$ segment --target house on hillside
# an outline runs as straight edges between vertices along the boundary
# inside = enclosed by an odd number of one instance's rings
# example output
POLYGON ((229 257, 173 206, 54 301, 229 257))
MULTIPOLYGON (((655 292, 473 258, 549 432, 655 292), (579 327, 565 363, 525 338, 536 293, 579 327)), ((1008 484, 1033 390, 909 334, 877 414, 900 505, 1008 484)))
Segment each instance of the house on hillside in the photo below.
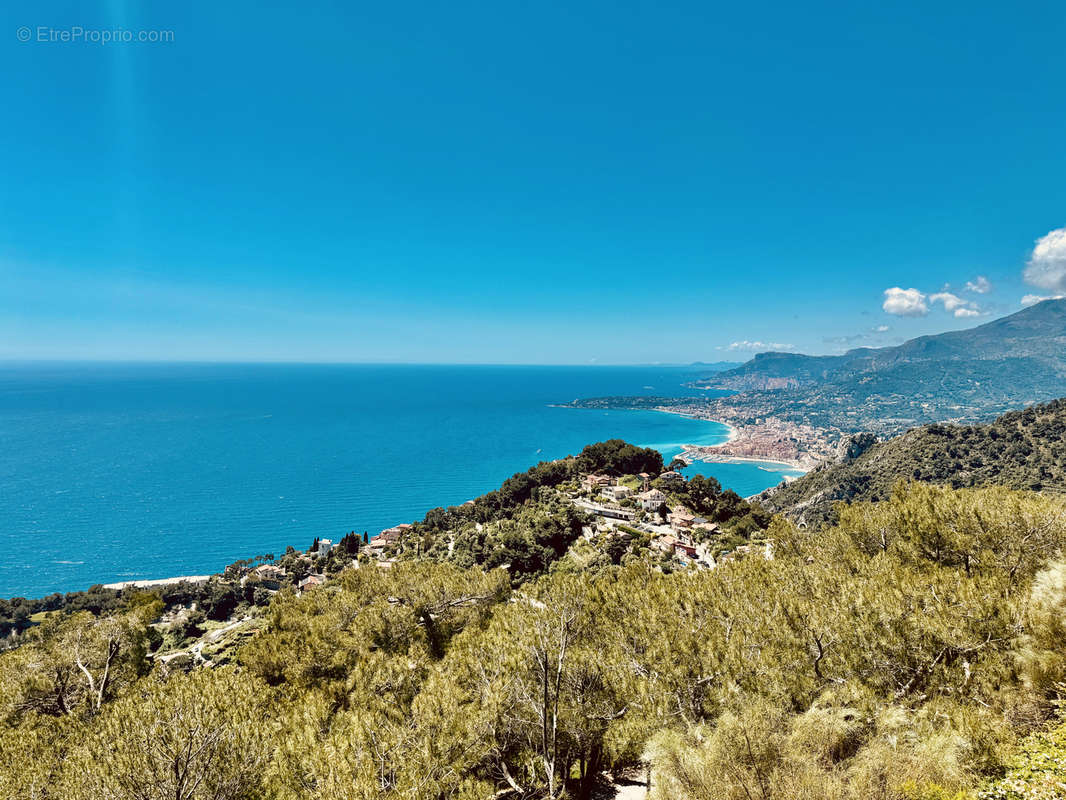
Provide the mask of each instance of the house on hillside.
POLYGON ((638 498, 642 507, 645 511, 654 512, 658 511, 666 503, 666 496, 660 491, 656 489, 652 489, 639 495, 638 498))
POLYGON ((672 553, 677 539, 668 534, 656 538, 652 541, 651 546, 665 553, 672 553))
POLYGON ((266 589, 278 590, 282 582, 285 578, 287 574, 285 569, 272 564, 264 564, 252 570, 252 573, 266 589))
POLYGON ((380 539, 387 543, 396 543, 402 540, 412 529, 413 525, 409 523, 403 523, 384 530, 374 539, 380 539))
POLYGON ((262 564, 254 569, 253 573, 262 580, 282 580, 287 574, 285 569, 279 566, 272 564, 262 564))
POLYGON ((607 486, 601 492, 606 498, 616 501, 621 500, 629 497, 633 494, 633 490, 626 486, 623 485, 607 486))
POLYGON ((697 559, 697 548, 691 544, 680 540, 675 540, 672 545, 674 554, 684 563, 695 562, 697 559))
POLYGON ((609 475, 589 474, 584 477, 583 482, 585 488, 591 491, 595 491, 601 488, 612 485, 613 480, 609 475))
POLYGON ((659 479, 664 483, 671 484, 675 484, 684 482, 684 478, 680 472, 670 470, 672 471, 667 471, 660 474, 659 479))
POLYGON ((717 565, 707 543, 696 544, 685 535, 675 536, 667 534, 658 537, 652 542, 651 546, 666 554, 675 556, 682 564, 704 568, 713 568, 717 565))
POLYGON ((298 586, 301 592, 321 585, 325 583, 325 576, 318 574, 310 574, 299 582, 298 586))
POLYGON ((332 539, 319 539, 318 543, 317 556, 322 557, 328 555, 335 545, 332 539))
POLYGON ((696 516, 684 509, 678 509, 668 515, 668 521, 674 531, 688 530, 694 527, 696 516))

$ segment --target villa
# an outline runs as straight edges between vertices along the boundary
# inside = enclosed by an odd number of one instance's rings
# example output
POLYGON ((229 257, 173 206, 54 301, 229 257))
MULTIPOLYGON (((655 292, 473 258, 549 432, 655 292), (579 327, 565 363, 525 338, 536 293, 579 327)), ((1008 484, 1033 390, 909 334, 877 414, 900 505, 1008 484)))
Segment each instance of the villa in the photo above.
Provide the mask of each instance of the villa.
POLYGON ((666 496, 660 491, 656 489, 651 490, 643 493, 638 496, 642 508, 646 511, 656 512, 666 503, 666 496))
POLYGON ((276 590, 280 588, 281 583, 287 575, 286 570, 273 564, 264 564, 252 570, 252 573, 261 583, 266 588, 276 590))
POLYGON ((310 574, 299 582, 298 586, 301 591, 321 585, 325 583, 325 576, 318 574, 310 574))
POLYGON ((675 554, 684 561, 693 560, 697 560, 697 548, 690 544, 675 539, 672 545, 675 554))
POLYGON ((684 529, 690 529, 694 526, 696 518, 693 514, 683 509, 680 509, 671 513, 668 517, 671 527, 676 531, 684 529))
POLYGON ((584 483, 586 488, 593 491, 600 488, 612 485, 613 480, 610 476, 604 475, 590 474, 584 477, 584 483))
POLYGON ((373 539, 380 539, 387 543, 392 543, 399 542, 405 535, 411 531, 413 525, 409 523, 403 523, 384 530, 377 536, 373 539))

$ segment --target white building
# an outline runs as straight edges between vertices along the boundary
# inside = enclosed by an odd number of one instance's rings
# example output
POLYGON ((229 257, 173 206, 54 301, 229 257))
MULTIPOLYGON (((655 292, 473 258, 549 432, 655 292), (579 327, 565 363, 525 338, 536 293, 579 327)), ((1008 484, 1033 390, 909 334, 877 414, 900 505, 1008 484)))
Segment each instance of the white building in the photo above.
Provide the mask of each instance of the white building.
POLYGON ((645 511, 657 511, 666 503, 666 497, 660 490, 653 489, 638 496, 641 506, 645 511))

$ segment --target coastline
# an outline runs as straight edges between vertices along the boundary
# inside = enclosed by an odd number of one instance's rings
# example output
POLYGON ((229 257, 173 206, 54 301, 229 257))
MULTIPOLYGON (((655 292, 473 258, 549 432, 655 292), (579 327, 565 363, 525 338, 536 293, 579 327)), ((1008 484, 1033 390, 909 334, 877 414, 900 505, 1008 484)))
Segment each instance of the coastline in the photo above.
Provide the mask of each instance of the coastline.
POLYGON ((113 589, 118 590, 135 587, 140 588, 145 588, 182 582, 199 583, 205 582, 210 579, 213 575, 188 575, 160 579, 134 580, 109 583, 101 585, 106 589, 113 589))
MULTIPOLYGON (((740 432, 738 428, 730 423, 719 420, 709 420, 725 426, 727 429, 727 437, 725 441, 720 444, 714 446, 720 446, 728 444, 736 440, 739 436, 740 432)), ((693 417, 695 419, 699 419, 694 417, 693 417)))
MULTIPOLYGON (((669 408, 656 408, 651 410, 674 414, 684 418, 702 422, 711 422, 724 427, 724 437, 715 444, 679 444, 681 452, 675 457, 691 466, 694 462, 715 463, 757 464, 771 474, 777 471, 771 467, 778 466, 790 470, 805 471, 804 466, 796 462, 785 461, 778 459, 749 456, 735 456, 722 453, 706 452, 725 447, 743 437, 743 428, 728 422, 683 412, 669 408)), ((220 572, 212 574, 182 575, 151 579, 140 578, 96 584, 105 590, 114 591, 121 591, 134 588, 147 589, 186 582, 196 584, 201 584, 219 576, 220 572)), ((720 437, 723 433, 715 431, 713 437, 720 437)), ((790 480, 794 476, 785 476, 784 480, 790 480)), ((755 498, 759 493, 750 496, 755 498)))
MULTIPOLYGON (((69 548, 63 556, 83 564, 50 566, 45 569, 0 572, 5 596, 42 597, 52 593, 85 591, 96 584, 110 591, 143 591, 177 584, 183 581, 203 585, 209 576, 201 570, 221 571, 225 564, 244 554, 268 551, 278 552, 293 541, 302 538, 307 525, 312 530, 326 529, 321 519, 313 514, 295 521, 293 499, 251 496, 248 501, 231 486, 222 486, 237 503, 218 507, 212 514, 211 526, 242 528, 243 533, 227 545, 233 554, 208 564, 198 557, 195 547, 180 546, 173 535, 159 540, 131 535, 129 546, 105 563, 94 563, 87 550, 97 532, 76 528, 69 530, 69 548), (228 524, 235 508, 254 515, 261 523, 246 527, 228 524), (150 560, 157 568, 143 568, 150 560)), ((530 440, 534 447, 553 446, 558 437, 551 432, 558 428, 588 443, 618 435, 631 441, 664 442, 673 443, 663 449, 688 461, 695 455, 690 448, 700 445, 734 446, 744 440, 746 425, 668 409, 661 409, 687 419, 670 422, 669 418, 639 417, 631 420, 620 414, 600 420, 601 414, 576 415, 577 421, 566 420, 556 423, 554 415, 538 414, 534 418, 545 430, 530 440)), ((359 519, 358 528, 382 529, 397 519, 418 518, 435 503, 450 501, 446 493, 426 501, 426 508, 411 504, 408 490, 392 490, 393 483, 378 480, 375 473, 368 473, 374 499, 362 501, 344 511, 359 519), (381 523, 376 517, 387 513, 390 518, 381 523), (398 509, 401 497, 405 505, 398 509)), ((446 463, 447 486, 458 485, 454 502, 477 495, 499 485, 499 478, 545 457, 547 453, 520 453, 507 453, 513 464, 497 457, 491 479, 483 486, 472 486, 466 470, 459 470, 446 463)), ((779 480, 770 463, 729 468, 721 471, 736 474, 741 496, 779 480)), ((203 487, 187 482, 181 471, 175 471, 173 499, 168 493, 165 509, 170 518, 176 519, 187 510, 192 498, 202 497, 203 487)), ((30 540, 17 538, 7 561, 17 563, 22 559, 19 547, 30 540)), ((325 484, 332 497, 345 497, 343 482, 333 485, 327 475, 325 484)), ((189 515, 196 523, 191 529, 195 541, 206 535, 207 524, 189 515)), ((305 489, 297 474, 281 476, 292 485, 294 495, 305 489)), ((248 435, 258 432, 260 416, 249 413, 248 435)), ((150 482, 140 487, 151 495, 162 488, 150 482)), ((135 515, 115 521, 116 526, 131 524, 139 518, 135 515)), ((233 468, 255 468, 255 464, 237 461, 233 468)), ((95 500, 106 495, 95 492, 87 509, 96 508, 95 500)), ((478 444, 460 454, 473 462, 473 450, 478 444)), ((100 483, 109 473, 105 470, 93 476, 100 483)), ((57 519, 63 505, 55 503, 53 517, 57 519)), ((22 517, 14 517, 13 530, 18 530, 22 517)), ((557 452, 578 452, 578 445, 557 452)), ((486 463, 479 454, 476 464, 486 463)), ((265 410, 253 405, 254 412, 265 410)), ((72 441, 81 441, 72 433, 72 441)))
POLYGON ((667 407, 658 407, 652 410, 674 414, 691 419, 714 422, 727 427, 727 438, 722 442, 712 445, 681 444, 682 451, 678 458, 689 465, 697 461, 705 463, 734 463, 738 464, 749 463, 776 465, 792 470, 806 473, 813 468, 811 464, 805 461, 766 457, 734 455, 713 450, 725 447, 740 439, 742 431, 739 427, 723 420, 706 418, 667 407))

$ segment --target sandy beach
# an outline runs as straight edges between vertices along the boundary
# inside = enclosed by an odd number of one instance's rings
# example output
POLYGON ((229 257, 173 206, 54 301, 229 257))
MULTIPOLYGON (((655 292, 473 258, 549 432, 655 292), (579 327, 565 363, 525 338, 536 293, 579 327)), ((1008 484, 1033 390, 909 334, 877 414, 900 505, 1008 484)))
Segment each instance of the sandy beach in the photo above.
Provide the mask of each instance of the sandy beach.
POLYGON ((716 445, 696 445, 688 444, 682 445, 682 453, 677 457, 689 464, 695 461, 707 463, 753 463, 780 466, 795 470, 806 472, 811 469, 811 465, 800 461, 777 459, 771 457, 743 456, 712 452, 717 448, 723 448, 739 439, 741 432, 738 427, 726 421, 688 414, 668 407, 659 407, 654 410, 666 413, 672 413, 692 419, 715 422, 727 428, 727 439, 716 445))

